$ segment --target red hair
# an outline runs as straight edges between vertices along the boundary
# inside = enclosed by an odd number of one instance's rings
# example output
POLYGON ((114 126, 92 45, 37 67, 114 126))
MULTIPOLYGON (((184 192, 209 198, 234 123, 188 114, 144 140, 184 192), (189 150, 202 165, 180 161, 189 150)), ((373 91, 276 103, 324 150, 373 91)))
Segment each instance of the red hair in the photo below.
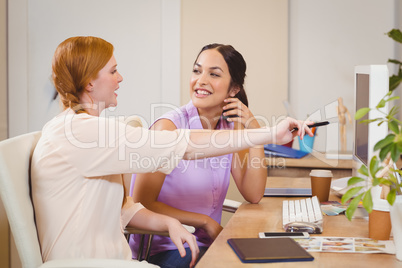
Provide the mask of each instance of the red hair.
POLYGON ((113 55, 113 45, 101 38, 89 36, 78 36, 69 38, 62 42, 55 51, 52 63, 52 77, 56 90, 60 96, 64 109, 71 108, 77 113, 81 113, 86 111, 80 106, 80 99, 86 87, 91 80, 96 78, 99 72, 107 63, 113 55))

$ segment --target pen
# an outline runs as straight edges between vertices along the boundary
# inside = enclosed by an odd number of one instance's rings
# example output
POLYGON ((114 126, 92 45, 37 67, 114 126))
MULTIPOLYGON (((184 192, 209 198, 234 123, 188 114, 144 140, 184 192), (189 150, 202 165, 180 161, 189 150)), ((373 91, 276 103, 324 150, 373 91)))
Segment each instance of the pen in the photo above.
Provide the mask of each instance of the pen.
MULTIPOLYGON (((324 126, 329 124, 329 121, 324 121, 320 122, 317 122, 311 125, 308 125, 309 128, 319 127, 320 126, 324 126)), ((299 130, 297 129, 299 128, 295 128, 290 131, 292 132, 299 130)))

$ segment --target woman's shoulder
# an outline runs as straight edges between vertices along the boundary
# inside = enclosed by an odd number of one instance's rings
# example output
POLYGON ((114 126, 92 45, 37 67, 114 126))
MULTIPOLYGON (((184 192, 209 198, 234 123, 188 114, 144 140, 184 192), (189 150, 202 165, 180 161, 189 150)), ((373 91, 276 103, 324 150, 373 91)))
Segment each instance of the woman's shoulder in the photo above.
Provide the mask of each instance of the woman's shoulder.
POLYGON ((174 122, 169 119, 165 118, 160 118, 152 125, 150 129, 153 130, 161 131, 165 130, 172 131, 178 129, 178 128, 174 122))
MULTIPOLYGON (((171 111, 167 112, 160 117, 154 122, 153 126, 156 124, 168 127, 174 125, 176 129, 184 129, 189 128, 188 125, 194 107, 191 103, 191 102, 186 105, 172 109, 171 111)), ((170 129, 165 129, 168 130, 172 130, 170 129)))

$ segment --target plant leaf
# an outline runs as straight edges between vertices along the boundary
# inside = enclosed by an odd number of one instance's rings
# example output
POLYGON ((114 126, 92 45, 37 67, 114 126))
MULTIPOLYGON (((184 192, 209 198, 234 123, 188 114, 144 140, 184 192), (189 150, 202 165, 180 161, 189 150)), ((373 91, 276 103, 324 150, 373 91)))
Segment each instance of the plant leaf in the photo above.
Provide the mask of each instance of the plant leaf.
POLYGON ((364 186, 357 186, 359 187, 354 187, 350 189, 342 196, 341 200, 342 204, 346 203, 346 202, 359 192, 363 187, 364 186))
POLYGON ((362 181, 365 181, 365 179, 358 177, 353 177, 349 179, 348 182, 348 186, 350 186, 362 181))
POLYGON ((396 189, 391 189, 387 196, 387 200, 390 205, 392 206, 394 204, 396 197, 396 189))
POLYGON ((355 119, 358 120, 365 116, 371 109, 367 107, 363 108, 362 108, 357 111, 355 115, 355 119))
POLYGON ((398 123, 394 120, 393 120, 389 122, 388 125, 390 130, 396 134, 399 134, 399 127, 398 123))
MULTIPOLYGON (((395 100, 397 100, 401 98, 399 96, 395 96, 390 98, 386 101, 389 102, 395 100)), ((401 64, 402 64, 402 63, 401 62, 401 64)))
POLYGON ((368 190, 364 195, 362 202, 363 200, 363 206, 368 213, 371 213, 373 208, 373 203, 372 199, 371 190, 368 190))
POLYGON ((386 101, 387 100, 381 99, 377 105, 376 107, 377 109, 385 107, 386 101))
POLYGON ((373 156, 370 162, 370 173, 372 174, 373 178, 381 168, 382 169, 383 168, 379 166, 379 162, 377 157, 375 156, 373 156))
POLYGON ((381 149, 379 155, 379 156, 382 162, 385 158, 386 158, 388 154, 391 150, 392 146, 392 142, 391 144, 389 144, 381 149))
POLYGON ((373 177, 372 181, 372 185, 375 186, 379 185, 380 183, 380 182, 379 178, 375 177, 373 177))
POLYGON ((377 142, 374 147, 374 151, 376 151, 380 149, 381 149, 394 141, 395 137, 395 135, 394 134, 390 134, 388 135, 383 139, 377 142))
POLYGON ((399 173, 398 171, 391 169, 389 172, 388 177, 384 178, 384 180, 388 181, 388 184, 386 183, 383 184, 386 185, 393 186, 398 184, 398 181, 395 175, 396 175, 397 171, 399 173))
POLYGON ((394 59, 388 59, 388 62, 390 63, 399 64, 397 65, 402 65, 402 62, 399 61, 394 59))
POLYGON ((397 106, 393 106, 389 112, 389 116, 388 114, 387 118, 390 117, 394 117, 397 113, 398 115, 399 108, 397 106))
POLYGON ((400 30, 398 29, 393 29, 386 34, 395 41, 400 42, 398 43, 402 43, 402 34, 400 30))
POLYGON ((392 91, 399 86, 399 85, 402 81, 402 76, 400 76, 392 75, 389 79, 389 90, 392 91))
POLYGON ((363 194, 363 193, 354 198, 349 204, 346 210, 345 215, 350 222, 356 209, 360 201, 363 194))
POLYGON ((369 176, 367 167, 364 165, 362 165, 358 170, 359 173, 368 177, 369 176))
POLYGON ((398 148, 397 144, 393 143, 391 149, 391 156, 392 160, 396 163, 398 159, 400 156, 400 152, 398 148))
POLYGON ((379 184, 385 185, 388 186, 392 185, 392 183, 389 179, 385 178, 378 178, 379 184))
POLYGON ((380 121, 379 125, 382 124, 382 123, 384 119, 382 118, 377 118, 373 119, 367 119, 360 121, 360 123, 369 124, 376 121, 380 121))

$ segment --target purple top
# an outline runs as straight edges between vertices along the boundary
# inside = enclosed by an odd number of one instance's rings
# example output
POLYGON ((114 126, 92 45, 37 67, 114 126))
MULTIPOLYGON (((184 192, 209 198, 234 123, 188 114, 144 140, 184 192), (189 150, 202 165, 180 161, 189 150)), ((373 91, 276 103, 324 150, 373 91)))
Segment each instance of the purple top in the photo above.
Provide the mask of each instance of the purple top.
MULTIPOLYGON (((176 208, 183 210, 207 215, 219 223, 221 222, 222 210, 223 204, 229 187, 231 170, 232 154, 196 160, 181 160, 177 167, 169 174, 167 175, 158 198, 159 201, 176 208)), ((191 101, 186 105, 179 108, 181 109, 168 112, 158 119, 168 119, 172 121, 178 129, 203 129, 198 112, 191 101)), ((150 256, 163 251, 177 249, 170 238, 161 236, 154 236, 151 249, 150 256)), ((198 246, 209 246, 212 242, 206 232, 202 229, 197 228, 194 234, 197 238, 198 246)), ((133 250, 133 258, 138 249, 139 240, 139 235, 135 235, 135 239, 131 235, 130 245, 133 250)), ((221 118, 218 123, 216 129, 233 129, 233 124, 226 121, 221 118)), ((133 175, 131 183, 130 195, 132 195, 136 175, 133 175)), ((186 243, 184 246, 189 247, 186 243)))

